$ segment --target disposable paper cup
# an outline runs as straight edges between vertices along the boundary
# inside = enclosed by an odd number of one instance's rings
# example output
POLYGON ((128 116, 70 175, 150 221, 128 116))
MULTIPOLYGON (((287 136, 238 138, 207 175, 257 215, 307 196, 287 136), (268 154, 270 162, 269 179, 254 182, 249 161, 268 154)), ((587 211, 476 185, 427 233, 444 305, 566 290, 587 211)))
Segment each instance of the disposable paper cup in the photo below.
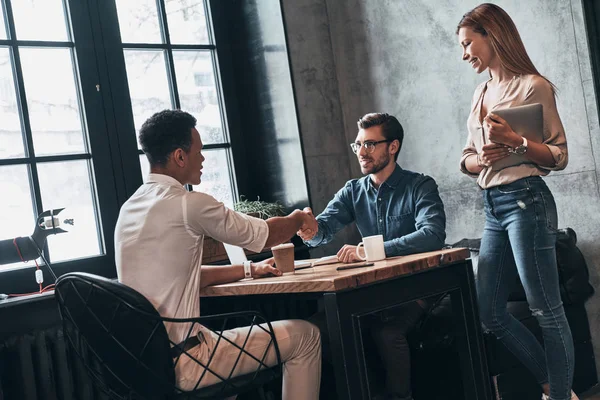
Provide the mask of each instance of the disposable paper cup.
POLYGON ((284 274, 292 274, 295 272, 294 257, 294 245, 291 243, 286 243, 271 248, 274 257, 275 263, 275 267, 280 270, 284 274))

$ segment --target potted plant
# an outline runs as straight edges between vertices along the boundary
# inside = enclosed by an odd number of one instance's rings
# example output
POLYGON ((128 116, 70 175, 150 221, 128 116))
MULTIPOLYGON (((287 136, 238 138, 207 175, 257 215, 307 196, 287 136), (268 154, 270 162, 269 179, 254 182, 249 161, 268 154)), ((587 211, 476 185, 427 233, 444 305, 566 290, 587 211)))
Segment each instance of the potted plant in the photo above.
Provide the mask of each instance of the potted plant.
POLYGON ((262 202, 258 196, 256 200, 246 200, 242 194, 239 201, 234 204, 234 210, 240 212, 262 219, 266 219, 277 216, 283 216, 287 215, 285 207, 277 202, 262 202))

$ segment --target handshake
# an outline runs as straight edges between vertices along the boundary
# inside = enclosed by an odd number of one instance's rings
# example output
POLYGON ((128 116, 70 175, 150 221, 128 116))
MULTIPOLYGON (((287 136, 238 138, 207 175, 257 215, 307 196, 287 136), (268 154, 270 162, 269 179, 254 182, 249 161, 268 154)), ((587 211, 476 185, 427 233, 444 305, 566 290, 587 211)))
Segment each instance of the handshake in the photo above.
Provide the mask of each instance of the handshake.
POLYGON ((298 210, 294 211, 294 213, 302 214, 301 215, 303 223, 299 230, 295 233, 304 240, 309 240, 313 238, 317 234, 318 230, 318 225, 315 217, 310 207, 305 207, 302 211, 298 210))

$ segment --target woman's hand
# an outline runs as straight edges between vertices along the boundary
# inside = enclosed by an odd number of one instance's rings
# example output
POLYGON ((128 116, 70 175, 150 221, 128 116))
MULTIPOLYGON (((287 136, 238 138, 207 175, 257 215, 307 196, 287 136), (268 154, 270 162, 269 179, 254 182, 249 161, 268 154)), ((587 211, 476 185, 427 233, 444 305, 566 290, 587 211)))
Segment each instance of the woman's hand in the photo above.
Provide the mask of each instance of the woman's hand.
POLYGON ((490 167, 493 163, 506 157, 510 154, 508 147, 502 144, 491 143, 483 146, 481 152, 477 156, 477 162, 480 167, 490 167))
POLYGON ((505 145, 511 148, 514 148, 522 144, 522 137, 513 131, 509 124, 504 119, 497 115, 490 112, 484 119, 484 122, 487 126, 487 135, 489 140, 494 143, 505 145))
POLYGON ((256 278, 270 276, 281 276, 282 272, 276 268, 273 267, 274 263, 274 258, 270 258, 263 261, 256 263, 252 263, 251 268, 251 273, 252 277, 256 278))

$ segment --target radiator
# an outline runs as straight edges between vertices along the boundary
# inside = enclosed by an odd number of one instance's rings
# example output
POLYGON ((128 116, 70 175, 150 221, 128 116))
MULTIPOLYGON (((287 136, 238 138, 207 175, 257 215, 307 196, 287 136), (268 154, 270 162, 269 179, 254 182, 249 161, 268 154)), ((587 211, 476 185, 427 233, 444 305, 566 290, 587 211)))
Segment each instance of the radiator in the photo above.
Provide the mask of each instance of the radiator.
MULTIPOLYGON (((32 303, 31 308, 5 308, 0 316, 0 379, 0 400, 109 400, 106 395, 93 388, 91 381, 79 359, 68 355, 56 304, 52 301, 42 308, 39 303, 32 303), (39 326, 52 326, 52 328, 32 330, 34 322, 22 316, 34 317, 39 326), (25 334, 10 334, 12 329, 21 329, 25 334), (20 318, 24 319, 21 324, 13 323, 20 318)), ((296 301, 280 296, 277 302, 262 303, 258 300, 246 298, 243 302, 230 299, 203 299, 201 304, 209 310, 204 313, 208 314, 245 309, 259 309, 266 313, 272 321, 286 317, 306 318, 316 311, 316 302, 312 300, 296 301)))
POLYGON ((50 329, 12 337, 0 342, 0 400, 107 400, 106 396, 96 391, 79 360, 75 357, 70 357, 67 352, 61 327, 56 327, 50 329))

